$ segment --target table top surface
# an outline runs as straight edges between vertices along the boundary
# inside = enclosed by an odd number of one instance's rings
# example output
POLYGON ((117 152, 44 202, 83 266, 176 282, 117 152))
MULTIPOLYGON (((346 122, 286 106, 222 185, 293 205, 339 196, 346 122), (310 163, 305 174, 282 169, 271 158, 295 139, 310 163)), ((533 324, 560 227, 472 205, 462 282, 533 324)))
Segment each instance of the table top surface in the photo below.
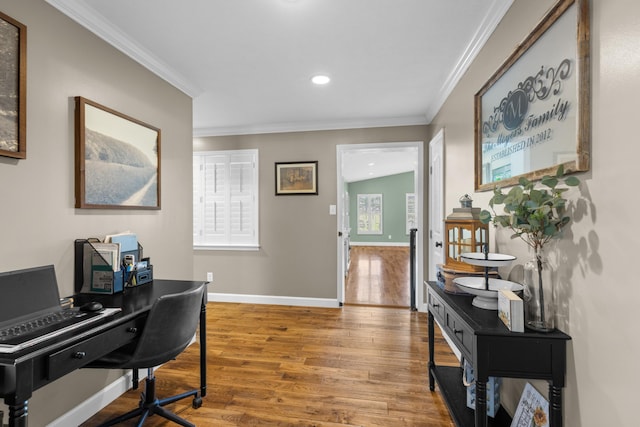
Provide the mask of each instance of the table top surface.
POLYGON ((473 329, 476 335, 496 335, 513 336, 522 338, 541 339, 555 339, 570 340, 572 337, 557 329, 554 332, 544 333, 527 330, 523 333, 513 332, 509 331, 499 318, 496 310, 489 310, 478 308, 472 305, 474 295, 451 294, 446 292, 434 281, 427 282, 430 291, 432 291, 446 303, 454 308, 456 313, 473 329))
POLYGON ((150 310, 154 302, 160 297, 164 295, 177 293, 198 287, 205 282, 199 281, 167 280, 157 279, 149 283, 131 288, 126 288, 123 292, 111 295, 99 294, 73 294, 74 306, 79 306, 87 302, 94 301, 100 302, 106 308, 122 308, 120 312, 96 322, 19 351, 14 353, 0 354, 0 365, 13 365, 69 345, 113 327, 118 324, 123 323, 150 310))

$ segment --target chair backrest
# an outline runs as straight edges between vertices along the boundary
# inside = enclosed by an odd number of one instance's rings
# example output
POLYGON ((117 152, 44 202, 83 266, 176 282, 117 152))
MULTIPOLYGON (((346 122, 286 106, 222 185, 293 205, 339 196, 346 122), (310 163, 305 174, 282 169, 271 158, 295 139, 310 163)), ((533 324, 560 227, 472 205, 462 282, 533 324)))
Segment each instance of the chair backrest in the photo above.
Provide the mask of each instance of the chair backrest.
POLYGON ((126 364, 131 367, 142 368, 148 368, 156 366, 171 360, 181 353, 188 346, 197 331, 205 283, 200 286, 189 291, 161 296, 154 304, 149 314, 142 333, 132 357, 126 364))

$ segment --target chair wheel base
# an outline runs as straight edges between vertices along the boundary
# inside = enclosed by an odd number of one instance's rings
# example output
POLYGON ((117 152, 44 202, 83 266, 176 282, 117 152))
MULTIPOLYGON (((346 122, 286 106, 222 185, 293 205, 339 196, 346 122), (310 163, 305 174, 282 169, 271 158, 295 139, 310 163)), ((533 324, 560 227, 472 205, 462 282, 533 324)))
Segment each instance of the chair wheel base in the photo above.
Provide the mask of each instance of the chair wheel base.
POLYGON ((197 409, 201 407, 203 403, 202 398, 198 396, 195 396, 192 403, 192 407, 195 409, 197 409))

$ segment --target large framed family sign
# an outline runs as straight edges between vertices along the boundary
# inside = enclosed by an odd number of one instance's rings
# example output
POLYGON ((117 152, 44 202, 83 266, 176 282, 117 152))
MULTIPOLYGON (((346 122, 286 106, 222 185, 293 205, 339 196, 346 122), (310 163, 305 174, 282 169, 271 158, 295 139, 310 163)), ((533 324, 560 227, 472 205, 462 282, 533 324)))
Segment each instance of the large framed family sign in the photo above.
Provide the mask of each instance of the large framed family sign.
POLYGON ((521 176, 533 181, 547 175, 554 175, 559 165, 563 165, 565 173, 589 170, 590 163, 590 46, 588 0, 559 0, 478 92, 475 97, 475 191, 484 191, 516 184, 521 176))

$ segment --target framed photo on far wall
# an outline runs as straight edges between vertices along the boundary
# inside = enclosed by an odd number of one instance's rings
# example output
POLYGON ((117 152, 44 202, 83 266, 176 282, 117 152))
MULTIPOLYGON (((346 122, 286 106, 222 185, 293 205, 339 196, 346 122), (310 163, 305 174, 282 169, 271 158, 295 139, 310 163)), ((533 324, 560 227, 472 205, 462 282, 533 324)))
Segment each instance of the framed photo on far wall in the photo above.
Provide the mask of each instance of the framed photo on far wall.
POLYGON ((0 127, 0 156, 22 159, 26 159, 26 36, 26 26, 4 14, 0 12, 0 77, 0 127))
POLYGON ((75 157, 75 184, 76 208, 123 209, 160 209, 160 151, 161 133, 159 129, 82 97, 75 97, 76 112, 75 129, 76 150, 75 157))
POLYGON ((276 195, 318 195, 318 161, 303 161, 299 162, 275 162, 275 173, 276 195))

